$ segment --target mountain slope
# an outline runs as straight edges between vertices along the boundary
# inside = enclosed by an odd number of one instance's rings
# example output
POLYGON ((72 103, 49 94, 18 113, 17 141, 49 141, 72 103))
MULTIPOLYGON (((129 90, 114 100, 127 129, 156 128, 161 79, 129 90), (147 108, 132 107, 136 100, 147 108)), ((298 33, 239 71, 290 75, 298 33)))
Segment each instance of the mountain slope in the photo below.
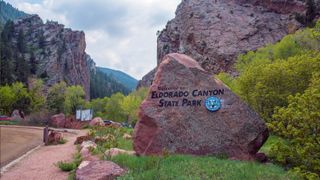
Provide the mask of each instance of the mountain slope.
POLYGON ((13 22, 9 20, 5 25, 1 35, 1 50, 2 54, 1 59, 1 82, 0 80, 1 85, 8 83, 9 84, 18 81, 26 83, 30 76, 43 79, 46 87, 47 88, 60 81, 64 81, 69 85, 81 85, 86 93, 86 98, 89 99, 90 91, 90 63, 88 63, 88 56, 85 51, 86 44, 84 32, 80 31, 74 31, 68 28, 64 28, 64 25, 51 21, 44 23, 38 15, 33 15, 18 19, 13 22))
POLYGON ((109 76, 108 74, 104 73, 99 69, 97 68, 95 72, 93 71, 91 71, 90 78, 90 98, 93 99, 98 98, 102 98, 106 96, 110 97, 113 94, 119 92, 125 95, 129 94, 129 93, 133 90, 129 89, 121 83, 112 77, 114 76, 109 76))
POLYGON ((134 78, 127 74, 121 71, 110 69, 109 68, 97 67, 97 69, 106 74, 109 76, 111 76, 126 87, 131 91, 135 89, 137 85, 138 81, 134 78))
POLYGON ((5 1, 0 0, 0 26, 2 26, 3 27, 5 23, 9 20, 14 20, 19 18, 28 16, 29 15, 23 12, 24 11, 19 11, 19 10, 13 7, 8 3, 4 2, 5 1))

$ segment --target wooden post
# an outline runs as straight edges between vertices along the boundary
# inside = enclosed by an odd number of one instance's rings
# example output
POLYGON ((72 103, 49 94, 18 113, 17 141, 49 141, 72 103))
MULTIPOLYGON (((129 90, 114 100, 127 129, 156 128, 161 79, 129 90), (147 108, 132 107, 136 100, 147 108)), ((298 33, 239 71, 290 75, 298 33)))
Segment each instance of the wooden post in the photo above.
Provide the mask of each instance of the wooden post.
POLYGON ((48 125, 46 125, 46 128, 45 126, 43 136, 43 140, 46 146, 47 144, 48 146, 48 125))

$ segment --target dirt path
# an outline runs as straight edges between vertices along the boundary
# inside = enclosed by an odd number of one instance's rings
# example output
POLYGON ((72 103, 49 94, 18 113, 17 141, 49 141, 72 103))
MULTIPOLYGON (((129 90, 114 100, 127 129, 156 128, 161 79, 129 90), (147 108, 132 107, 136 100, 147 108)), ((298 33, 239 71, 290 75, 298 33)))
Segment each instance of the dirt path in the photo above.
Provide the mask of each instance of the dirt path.
POLYGON ((86 131, 82 130, 73 130, 76 134, 67 133, 63 133, 65 138, 68 140, 66 144, 61 145, 43 146, 36 150, 16 164, 16 165, 8 170, 8 171, 1 175, 1 180, 19 180, 23 179, 34 180, 63 180, 67 179, 68 174, 67 172, 63 172, 58 168, 54 164, 60 161, 66 161, 71 160, 73 155, 76 151, 76 146, 73 144, 77 136, 85 135, 86 131))

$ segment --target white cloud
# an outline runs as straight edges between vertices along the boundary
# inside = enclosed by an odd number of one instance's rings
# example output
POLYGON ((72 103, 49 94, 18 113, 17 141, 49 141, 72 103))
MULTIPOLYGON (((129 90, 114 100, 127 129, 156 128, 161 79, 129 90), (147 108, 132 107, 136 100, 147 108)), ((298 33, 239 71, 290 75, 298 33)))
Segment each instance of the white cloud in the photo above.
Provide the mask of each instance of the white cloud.
POLYGON ((63 24, 70 28, 84 31, 86 35, 87 48, 86 51, 95 61, 97 65, 121 70, 139 79, 156 66, 156 31, 164 28, 166 23, 174 17, 174 13, 177 6, 181 0, 141 0, 137 1, 129 0, 45 0, 7 0, 15 7, 28 13, 38 14, 45 20, 53 20, 63 24))

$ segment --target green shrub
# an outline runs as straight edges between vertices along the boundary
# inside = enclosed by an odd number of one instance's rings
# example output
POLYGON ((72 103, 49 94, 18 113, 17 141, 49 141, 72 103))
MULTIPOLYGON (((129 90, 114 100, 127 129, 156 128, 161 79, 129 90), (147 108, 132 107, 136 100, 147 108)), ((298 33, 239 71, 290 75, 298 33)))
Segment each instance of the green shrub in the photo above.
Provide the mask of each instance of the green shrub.
POLYGON ((59 140, 58 143, 59 144, 64 144, 68 141, 67 140, 63 138, 59 140))
POLYGON ((0 121, 0 125, 18 125, 19 123, 19 121, 15 121, 11 120, 12 121, 0 121))
POLYGON ((60 161, 55 165, 60 168, 63 172, 64 171, 70 172, 69 177, 72 177, 72 174, 74 174, 76 169, 80 164, 82 160, 81 154, 78 152, 76 153, 75 153, 73 157, 73 161, 72 162, 60 161))
POLYGON ((96 137, 100 137, 106 139, 103 141, 96 141, 97 147, 96 149, 91 151, 91 153, 95 155, 99 155, 103 156, 104 152, 109 149, 112 148, 118 148, 128 150, 132 150, 132 142, 133 141, 124 139, 123 136, 126 133, 130 134, 132 133, 132 129, 121 128, 105 127, 92 127, 89 132, 88 134, 94 139, 96 137))
POLYGON ((68 172, 73 170, 77 168, 77 167, 76 163, 72 162, 68 163, 70 162, 60 161, 57 163, 57 166, 63 171, 68 171, 68 172))
POLYGON ((314 28, 307 28, 285 37, 278 43, 261 48, 255 52, 251 51, 244 55, 240 55, 236 64, 236 68, 239 72, 239 76, 234 78, 227 74, 221 74, 217 76, 223 81, 236 93, 261 115, 262 118, 269 123, 268 125, 271 131, 284 140, 276 140, 267 147, 262 150, 270 155, 275 161, 284 165, 292 171, 301 175, 305 178, 319 178, 320 172, 320 129, 319 125, 320 113, 319 83, 320 57, 320 22, 319 20, 314 28))
POLYGON ((259 65, 250 68, 243 72, 237 79, 238 86, 240 95, 245 101, 249 103, 252 108, 259 112, 262 117, 267 120, 272 116, 275 106, 283 107, 288 105, 288 96, 303 92, 308 86, 313 72, 320 70, 320 53, 312 52, 307 53, 307 54, 291 57, 287 60, 277 60, 272 63, 259 65))
POLYGON ((289 104, 288 107, 278 108, 273 116, 273 121, 269 123, 270 129, 274 132, 288 140, 289 144, 278 143, 272 147, 271 151, 276 161, 294 168, 293 170, 302 174, 306 177, 319 177, 320 173, 320 122, 319 124, 320 116, 320 74, 316 73, 313 77, 309 87, 303 94, 298 94, 288 97, 289 104))

